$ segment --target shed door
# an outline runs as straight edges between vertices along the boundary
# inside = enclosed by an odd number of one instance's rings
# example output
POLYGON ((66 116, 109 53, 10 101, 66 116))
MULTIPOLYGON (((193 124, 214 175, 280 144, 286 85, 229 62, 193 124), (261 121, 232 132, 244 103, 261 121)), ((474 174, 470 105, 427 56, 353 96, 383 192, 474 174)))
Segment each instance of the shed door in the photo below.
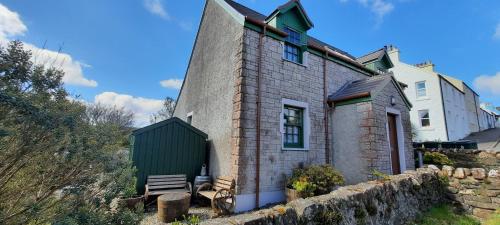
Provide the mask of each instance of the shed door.
POLYGON ((396 122, 396 115, 392 114, 388 114, 387 116, 388 120, 389 137, 391 154, 392 170, 393 174, 401 174, 400 167, 398 141, 397 131, 396 122))

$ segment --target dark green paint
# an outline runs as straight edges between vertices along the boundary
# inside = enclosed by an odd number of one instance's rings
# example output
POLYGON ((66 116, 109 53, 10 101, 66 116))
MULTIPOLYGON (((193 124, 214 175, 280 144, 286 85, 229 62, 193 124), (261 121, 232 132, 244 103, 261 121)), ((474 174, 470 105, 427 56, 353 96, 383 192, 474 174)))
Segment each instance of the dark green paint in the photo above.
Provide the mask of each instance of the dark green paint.
POLYGON ((352 99, 348 100, 335 103, 335 106, 340 106, 354 104, 359 103, 372 101, 371 97, 364 97, 360 98, 352 99))
POLYGON ((131 137, 132 153, 133 164, 137 169, 137 180, 136 189, 139 194, 144 193, 144 187, 148 175, 157 175, 186 174, 188 181, 193 182, 195 176, 199 174, 202 166, 205 162, 206 154, 207 135, 201 131, 181 120, 175 117, 168 120, 163 121, 138 130, 134 131, 131 137))

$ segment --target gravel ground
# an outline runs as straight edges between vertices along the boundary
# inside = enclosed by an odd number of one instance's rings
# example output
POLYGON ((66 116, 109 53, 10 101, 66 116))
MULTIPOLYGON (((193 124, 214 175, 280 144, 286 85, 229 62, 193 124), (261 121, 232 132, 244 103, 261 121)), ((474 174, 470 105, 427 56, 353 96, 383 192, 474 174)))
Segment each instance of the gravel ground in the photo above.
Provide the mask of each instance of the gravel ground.
MULTIPOLYGON (((195 215, 199 217, 201 221, 209 219, 215 216, 215 215, 210 207, 200 206, 192 206, 189 210, 189 214, 191 215, 195 215)), ((163 223, 158 220, 157 217, 157 209, 155 208, 150 208, 145 212, 145 216, 143 220, 141 221, 140 225, 164 225, 168 223, 163 223)))

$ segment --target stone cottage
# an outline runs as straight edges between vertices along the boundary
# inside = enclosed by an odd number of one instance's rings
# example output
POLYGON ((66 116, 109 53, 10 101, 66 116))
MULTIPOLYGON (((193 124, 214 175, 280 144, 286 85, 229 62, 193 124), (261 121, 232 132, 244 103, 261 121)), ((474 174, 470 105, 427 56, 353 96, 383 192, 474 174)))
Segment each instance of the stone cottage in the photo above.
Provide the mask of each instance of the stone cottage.
POLYGON ((345 52, 308 35, 308 31, 315 26, 298 0, 289 1, 266 16, 230 0, 207 0, 185 78, 178 99, 174 115, 184 120, 207 133, 210 141, 209 173, 214 177, 224 175, 232 176, 236 181, 236 211, 243 211, 274 202, 283 201, 286 176, 290 175, 293 169, 302 165, 321 164, 331 164, 344 174, 349 184, 370 179, 373 168, 388 174, 400 173, 414 167, 409 116, 410 105, 400 86, 389 73, 382 75, 358 62, 356 58, 345 52))

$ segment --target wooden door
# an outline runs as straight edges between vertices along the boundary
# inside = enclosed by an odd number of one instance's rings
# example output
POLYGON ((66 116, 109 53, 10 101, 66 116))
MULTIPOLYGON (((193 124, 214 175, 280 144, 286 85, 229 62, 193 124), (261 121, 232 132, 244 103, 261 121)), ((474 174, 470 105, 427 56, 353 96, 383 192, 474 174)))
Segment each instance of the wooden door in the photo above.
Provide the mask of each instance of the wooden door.
POLYGON ((388 114, 387 116, 388 120, 389 138, 389 139, 391 154, 392 170, 393 174, 399 174, 401 173, 400 168, 400 161, 399 153, 398 138, 396 122, 396 115, 392 114, 388 114))

